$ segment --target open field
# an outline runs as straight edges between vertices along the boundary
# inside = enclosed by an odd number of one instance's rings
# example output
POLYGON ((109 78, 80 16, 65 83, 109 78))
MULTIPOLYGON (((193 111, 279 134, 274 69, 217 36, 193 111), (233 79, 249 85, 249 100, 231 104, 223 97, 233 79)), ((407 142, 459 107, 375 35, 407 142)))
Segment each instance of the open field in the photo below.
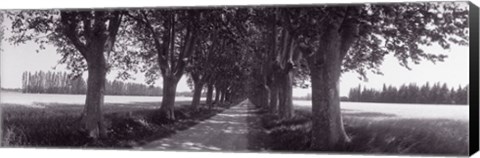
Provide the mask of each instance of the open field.
MULTIPOLYGON (((86 95, 59 94, 36 94, 28 93, 10 92, 6 92, 2 91, 0 94, 0 102, 8 104, 17 104, 25 106, 29 106, 41 108, 41 103, 52 103, 65 104, 65 105, 69 104, 76 105, 85 103, 85 99, 86 95)), ((105 103, 125 103, 146 102, 160 102, 163 98, 160 96, 122 96, 106 95, 104 99, 105 103)), ((176 101, 191 101, 191 97, 176 96, 176 101)))
MULTIPOLYGON (((446 155, 468 155, 469 133, 468 106, 435 105, 395 104, 363 103, 358 103, 342 102, 342 113, 347 134, 351 139, 351 143, 345 145, 332 152, 345 152, 366 153, 389 154, 411 154, 446 155)), ((295 101, 296 107, 296 116, 290 119, 280 119, 276 116, 267 114, 262 117, 264 126, 269 134, 269 140, 265 140, 270 143, 271 150, 282 151, 310 151, 309 146, 310 141, 311 123, 310 119, 311 115, 309 101, 295 101)))
MULTIPOLYGON (((468 144, 469 140, 468 129, 468 122, 444 119, 389 119, 379 120, 374 118, 378 116, 367 113, 359 114, 347 114, 343 113, 346 133, 351 139, 350 143, 339 146, 334 150, 325 149, 321 151, 338 152, 367 153, 384 154, 405 154, 410 155, 415 154, 464 156, 468 155, 468 144)), ((290 152, 294 151, 309 152, 313 151, 309 148, 311 131, 311 123, 310 119, 311 115, 310 111, 296 110, 296 116, 290 119, 281 119, 274 115, 266 114, 262 116, 263 125, 269 136, 265 140, 272 151, 286 151, 290 152)))
MULTIPOLYGON (((424 118, 427 119, 444 119, 464 121, 468 121, 469 115, 469 111, 468 106, 460 105, 442 105, 420 104, 401 104, 379 103, 368 103, 346 102, 341 102, 341 108, 344 109, 344 113, 375 113, 384 114, 383 116, 390 116, 388 117, 383 117, 379 114, 377 119, 388 118, 420 119, 424 118)), ((15 92, 0 92, 0 103, 5 104, 14 104, 37 108, 43 108, 42 105, 47 104, 82 105, 85 101, 85 95, 75 95, 53 94, 26 94, 15 92)), ((156 96, 107 96, 105 98, 105 103, 121 104, 161 102, 162 97, 156 96)), ((299 100, 295 100, 294 103, 297 109, 309 109, 312 101, 299 100)), ((191 97, 176 96, 176 101, 182 101, 189 105, 191 101, 191 97)))
POLYGON ((1 110, 2 126, 2 146, 47 147, 86 147, 119 148, 128 148, 157 139, 169 136, 179 130, 183 130, 222 111, 225 107, 217 107, 211 111, 202 107, 199 111, 193 112, 189 107, 191 101, 178 101, 175 103, 176 109, 175 113, 177 121, 173 122, 166 120, 156 113, 156 109, 160 108, 160 101, 151 102, 155 98, 145 97, 133 97, 107 96, 108 100, 102 109, 105 116, 104 121, 108 136, 98 141, 93 141, 88 137, 86 132, 82 130, 80 116, 83 109, 82 96, 78 95, 20 94, 13 98, 7 98, 15 93, 7 95, 2 94, 1 110), (33 98, 25 98, 23 101, 21 96, 28 96, 33 98), (25 104, 30 101, 32 104, 25 104), (58 101, 54 99, 58 97, 58 101))
MULTIPOLYGON (((383 103, 376 103, 354 102, 341 102, 341 108, 346 111, 342 111, 347 114, 364 113, 372 113, 383 114, 381 115, 377 115, 379 120, 380 119, 388 118, 393 119, 444 119, 453 120, 464 121, 468 122, 469 116, 469 107, 465 105, 444 105, 422 104, 405 104, 383 103)), ((296 100, 294 103, 297 109, 310 109, 311 101, 296 100)))
MULTIPOLYGON (((83 108, 83 102, 84 96, 76 95, 1 93, 3 126, 2 130, 3 145, 24 146, 48 146, 65 147, 69 146, 120 147, 128 148, 144 144, 156 139, 167 137, 176 131, 186 129, 210 117, 223 110, 223 107, 211 112, 205 110, 197 113, 193 113, 187 109, 191 98, 183 97, 178 97, 176 103, 177 109, 176 116, 184 120, 173 123, 163 122, 152 114, 159 106, 161 97, 117 96, 106 96, 106 103, 104 107, 105 119, 109 132, 109 138, 100 142, 90 142, 79 128, 78 119, 83 108)), ((468 152, 468 106, 436 105, 383 104, 373 103, 358 103, 342 102, 342 112, 347 133, 352 139, 352 143, 344 147, 341 151, 356 152, 379 153, 421 154, 444 154, 463 155, 468 152)), ((276 151, 308 151, 309 135, 311 124, 309 119, 310 115, 309 101, 295 101, 296 115, 293 119, 282 120, 268 114, 262 115, 263 125, 269 137, 264 140, 269 143, 269 149, 276 151)))

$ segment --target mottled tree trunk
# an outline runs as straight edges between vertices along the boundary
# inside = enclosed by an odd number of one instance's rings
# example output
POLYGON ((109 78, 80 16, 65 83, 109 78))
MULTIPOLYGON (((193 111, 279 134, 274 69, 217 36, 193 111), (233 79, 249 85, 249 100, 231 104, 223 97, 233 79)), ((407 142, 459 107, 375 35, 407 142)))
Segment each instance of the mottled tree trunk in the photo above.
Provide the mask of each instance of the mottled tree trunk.
POLYGON ((333 29, 325 33, 321 41, 322 48, 317 52, 315 60, 309 60, 309 65, 311 73, 312 91, 312 113, 313 117, 312 124, 312 142, 311 147, 314 149, 322 149, 333 150, 337 146, 349 141, 349 139, 345 132, 340 109, 339 90, 339 81, 341 70, 341 65, 342 61, 340 47, 340 38, 336 30, 333 29))
POLYGON ((349 139, 345 132, 342 118, 341 113, 339 95, 338 81, 338 77, 334 77, 341 72, 331 72, 328 74, 326 74, 330 72, 319 70, 311 70, 312 84, 312 106, 313 122, 312 129, 313 133, 312 140, 312 147, 316 149, 328 149, 349 141, 349 139), (328 75, 331 75, 331 77, 323 77, 328 75))
POLYGON ((161 113, 165 115, 167 117, 166 118, 174 120, 175 119, 174 112, 174 108, 176 93, 176 91, 178 80, 172 77, 164 77, 163 84, 163 93, 161 107, 160 109, 161 113))
POLYGON ((279 83, 279 94, 279 115, 283 118, 289 118, 293 116, 293 110, 292 91, 292 87, 293 79, 292 72, 287 72, 289 73, 283 73, 278 75, 279 83))
POLYGON ((200 103, 201 95, 201 94, 203 87, 204 83, 200 82, 196 83, 194 83, 194 92, 193 96, 192 105, 191 104, 192 109, 197 110, 200 103))
POLYGON ((278 98, 279 100, 278 95, 279 95, 278 91, 278 87, 277 87, 278 85, 274 83, 272 83, 276 81, 271 81, 273 82, 269 84, 270 94, 269 111, 272 113, 276 113, 278 109, 278 98))
POLYGON ((206 104, 207 104, 209 108, 212 108, 213 90, 214 90, 213 85, 214 84, 208 83, 207 88, 206 104))
MULTIPOLYGON (((85 107, 83 116, 84 116, 83 120, 85 124, 86 129, 89 133, 90 137, 96 138, 105 136, 105 130, 102 122, 103 120, 101 108, 104 103, 104 99, 106 76, 106 64, 104 58, 99 57, 101 58, 94 60, 89 60, 88 67, 87 92, 86 96, 85 107)), ((102 56, 104 55, 100 53, 102 56)))

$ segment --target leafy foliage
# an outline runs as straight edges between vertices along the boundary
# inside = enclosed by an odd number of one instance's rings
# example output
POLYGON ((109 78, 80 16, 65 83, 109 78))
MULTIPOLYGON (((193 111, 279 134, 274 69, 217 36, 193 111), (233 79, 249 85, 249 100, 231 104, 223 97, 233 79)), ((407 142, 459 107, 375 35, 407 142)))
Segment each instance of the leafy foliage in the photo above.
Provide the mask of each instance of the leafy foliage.
POLYGON ((120 11, 111 11, 107 10, 103 11, 83 10, 85 11, 73 10, 68 11, 64 10, 13 10, 7 12, 7 16, 12 23, 10 31, 13 35, 8 40, 14 44, 24 44, 27 42, 32 41, 39 45, 37 52, 45 49, 47 45, 52 45, 56 47, 57 53, 61 55, 60 64, 66 64, 68 68, 74 76, 80 76, 83 72, 87 70, 87 64, 86 57, 94 56, 89 49, 96 44, 103 44, 107 45, 105 53, 107 60, 113 57, 119 58, 120 53, 115 53, 113 46, 117 33, 117 29, 114 25, 120 25, 121 17, 120 11), (107 40, 102 42, 97 40, 107 40))
POLYGON ((432 62, 443 61, 447 56, 444 54, 436 54, 436 52, 426 52, 422 50, 422 46, 430 46, 436 43, 445 49, 449 49, 451 44, 467 45, 468 41, 468 6, 463 3, 453 2, 430 2, 428 3, 374 4, 368 4, 354 9, 359 9, 355 15, 352 15, 356 20, 358 27, 358 39, 350 49, 344 61, 343 67, 343 71, 354 70, 365 78, 365 71, 371 69, 374 73, 381 74, 377 67, 383 62, 383 57, 387 54, 392 53, 400 61, 400 65, 410 70, 409 63, 419 64, 423 58, 432 62))
POLYGON ((401 65, 409 69, 409 63, 419 64, 422 58, 433 62, 442 61, 447 57, 445 54, 436 54, 436 52, 424 52, 421 46, 429 46, 437 44, 446 49, 450 48, 451 44, 455 44, 464 45, 468 44, 468 5, 460 2, 428 2, 426 3, 406 3, 384 4, 366 4, 352 5, 343 7, 337 6, 322 6, 308 7, 278 8, 282 10, 283 23, 293 36, 298 37, 299 50, 304 52, 306 56, 311 56, 315 52, 322 48, 319 42, 322 34, 329 28, 328 25, 334 24, 335 18, 342 18, 346 19, 339 24, 344 29, 338 31, 351 31, 351 46, 345 45, 341 45, 342 49, 348 52, 343 59, 342 68, 343 72, 350 71, 356 71, 364 78, 366 78, 366 71, 369 70, 378 74, 382 74, 378 68, 383 61, 383 57, 387 54, 393 53, 395 57, 399 60, 401 65))

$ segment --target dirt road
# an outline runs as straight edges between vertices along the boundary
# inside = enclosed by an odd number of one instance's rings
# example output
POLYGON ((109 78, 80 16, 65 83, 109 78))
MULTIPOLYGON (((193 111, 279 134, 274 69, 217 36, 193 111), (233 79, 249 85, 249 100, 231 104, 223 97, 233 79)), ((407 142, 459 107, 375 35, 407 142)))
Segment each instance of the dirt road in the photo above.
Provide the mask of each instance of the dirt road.
POLYGON ((189 129, 176 133, 169 137, 151 142, 143 146, 136 148, 138 149, 155 150, 178 150, 225 151, 257 151, 262 150, 261 143, 258 138, 262 136, 262 131, 260 127, 260 120, 257 116, 256 111, 253 104, 246 100, 230 108, 194 126, 189 129))

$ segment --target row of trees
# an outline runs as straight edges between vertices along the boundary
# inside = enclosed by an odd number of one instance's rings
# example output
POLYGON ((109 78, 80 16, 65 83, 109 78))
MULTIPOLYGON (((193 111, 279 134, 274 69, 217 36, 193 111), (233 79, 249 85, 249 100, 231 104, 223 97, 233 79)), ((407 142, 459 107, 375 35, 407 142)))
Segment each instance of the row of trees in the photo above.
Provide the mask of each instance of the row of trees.
POLYGON ((49 93, 72 94, 85 94, 86 90, 86 84, 84 80, 80 77, 75 78, 71 79, 66 72, 60 73, 62 72, 52 72, 48 71, 46 72, 41 71, 37 72, 24 72, 22 75, 22 93, 49 93))
POLYGON ((66 64, 74 76, 80 76, 84 71, 88 72, 86 100, 83 121, 86 129, 94 139, 105 134, 101 109, 106 85, 106 74, 112 69, 121 70, 120 77, 124 79, 129 78, 131 73, 143 72, 147 79, 147 83, 151 84, 161 77, 163 81, 162 101, 158 113, 169 119, 175 119, 174 112, 174 105, 177 85, 180 78, 186 75, 193 81, 195 91, 192 103, 192 109, 198 109, 202 88, 207 87, 207 104, 211 106, 214 100, 218 102, 231 101, 245 97, 247 86, 246 60, 242 60, 245 54, 242 35, 245 29, 239 19, 244 19, 248 10, 233 8, 203 9, 151 9, 99 10, 40 10, 17 11, 7 12, 12 22, 10 41, 16 44, 24 43, 32 39, 40 45, 40 49, 44 48, 47 43, 58 47, 57 51, 62 57, 60 63, 66 64), (213 90, 217 91, 213 99, 213 90), (237 15, 237 11, 244 12, 237 15))
MULTIPOLYGON (((68 94, 85 94, 87 89, 86 83, 82 77, 77 77, 73 78, 65 72, 54 72, 48 71, 46 72, 40 71, 32 73, 33 72, 24 72, 22 75, 22 93, 45 93, 68 94)), ((161 96, 162 89, 159 87, 148 86, 143 84, 135 83, 127 83, 117 80, 112 81, 107 81, 106 86, 106 90, 105 94, 110 95, 132 95, 155 96, 161 96)))
POLYGON ((118 80, 113 80, 115 81, 107 81, 105 91, 106 89, 105 94, 110 95, 129 95, 148 96, 162 96, 162 88, 160 87, 149 86, 144 84, 123 82, 118 80))
POLYGON ((142 9, 125 11, 125 26, 121 30, 123 35, 136 38, 126 38, 120 39, 119 43, 130 43, 137 47, 117 47, 124 52, 129 52, 123 57, 136 62, 126 62, 120 63, 126 72, 139 70, 145 73, 150 82, 154 82, 159 77, 163 77, 163 95, 160 113, 171 119, 176 119, 173 112, 177 85, 181 77, 188 76, 193 92, 192 109, 197 110, 202 92, 205 87, 207 91, 206 105, 213 106, 213 100, 220 102, 239 98, 244 94, 247 74, 245 72, 248 61, 242 60, 246 53, 244 49, 244 29, 241 25, 245 15, 237 13, 248 11, 229 8, 224 9, 142 9), (212 95, 215 89, 215 97, 212 95))
POLYGON ((370 70, 374 73, 381 74, 378 68, 383 61, 385 55, 391 53, 399 60, 400 64, 408 69, 411 62, 417 64, 423 59, 435 62, 444 60, 447 55, 425 52, 418 46, 436 44, 446 49, 453 43, 458 44, 465 44, 469 41, 466 32, 468 11, 457 4, 423 3, 410 3, 406 4, 390 4, 386 5, 374 4, 343 6, 298 7, 273 7, 257 8, 250 10, 251 20, 247 21, 247 25, 251 25, 249 31, 253 32, 249 37, 249 48, 253 50, 252 71, 251 75, 252 79, 250 98, 253 103, 262 107, 285 118, 293 116, 292 93, 292 86, 312 86, 312 127, 311 148, 316 149, 333 149, 337 146, 350 141, 345 131, 340 111, 339 80, 341 73, 349 71, 357 71, 362 78, 366 78, 366 72, 370 70), (304 80, 311 80, 311 85, 305 85, 304 80), (426 27, 432 24, 436 27, 426 27))
POLYGON ((380 90, 373 89, 369 89, 360 85, 356 88, 352 88, 349 93, 348 101, 361 102, 373 102, 396 103, 411 103, 434 104, 468 104, 468 85, 464 87, 460 86, 456 89, 452 87, 453 88, 448 88, 447 84, 434 83, 432 87, 428 82, 420 87, 415 84, 402 85, 398 88, 390 85, 389 86, 383 85, 383 88, 380 90))
POLYGON ((41 45, 52 44, 58 47, 58 52, 64 57, 60 61, 68 66, 74 75, 88 70, 87 91, 84 120, 85 127, 93 138, 97 138, 104 133, 101 110, 106 82, 105 75, 113 68, 123 70, 121 77, 128 78, 131 72, 144 72, 150 83, 163 77, 163 96, 159 114, 175 120, 174 107, 176 87, 181 76, 188 76, 191 81, 194 92, 192 108, 197 109, 202 89, 207 88, 207 105, 212 105, 213 98, 218 101, 234 101, 248 97, 254 104, 286 118, 293 117, 292 86, 307 86, 303 81, 311 79, 312 95, 312 125, 311 148, 316 149, 332 149, 336 146, 350 141, 344 130, 340 109, 340 101, 338 85, 341 73, 347 71, 355 71, 364 77, 368 69, 380 74, 378 67, 387 53, 394 53, 402 65, 408 68, 408 62, 418 63, 422 59, 433 61, 443 61, 445 55, 424 52, 419 45, 438 44, 446 49, 452 44, 466 44, 468 40, 468 10, 457 2, 445 3, 424 2, 420 3, 378 4, 360 4, 345 6, 322 5, 307 7, 236 7, 160 9, 151 8, 143 9, 63 10, 38 10, 16 11, 9 14, 12 24, 13 43, 22 43, 32 40, 41 45))

